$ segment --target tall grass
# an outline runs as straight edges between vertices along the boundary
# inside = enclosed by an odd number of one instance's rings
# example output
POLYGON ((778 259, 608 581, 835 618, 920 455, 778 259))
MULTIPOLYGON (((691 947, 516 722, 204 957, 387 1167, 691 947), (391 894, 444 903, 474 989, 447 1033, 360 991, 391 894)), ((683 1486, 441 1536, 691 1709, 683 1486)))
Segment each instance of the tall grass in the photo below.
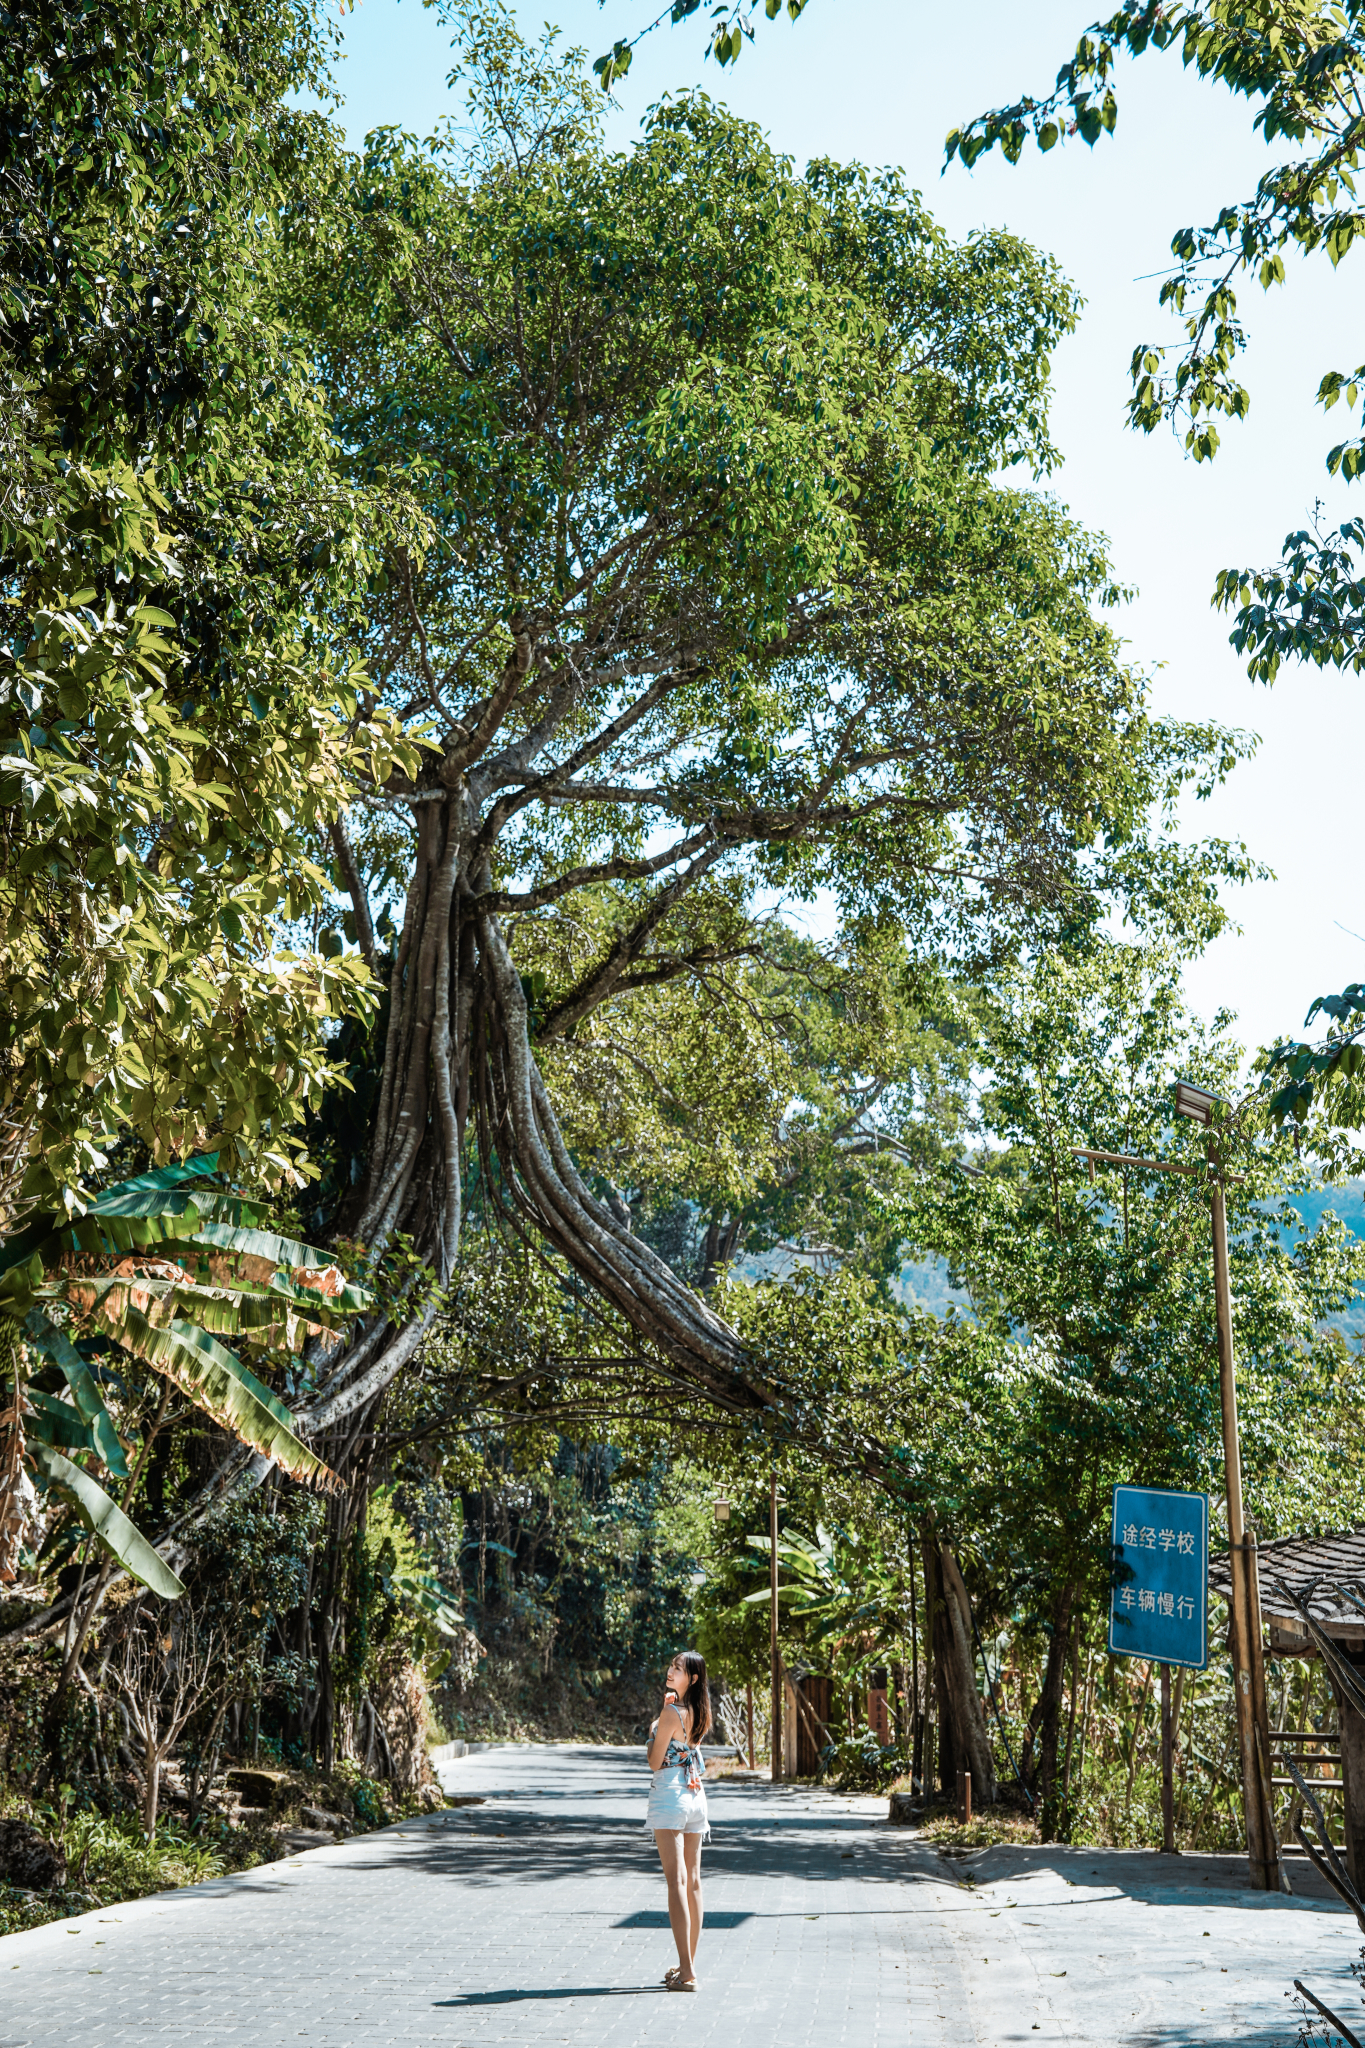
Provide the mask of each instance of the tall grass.
POLYGON ((173 1818, 159 1825, 154 1838, 148 1842, 137 1819, 81 1811, 62 1817, 56 1811, 32 1816, 65 1850, 69 1875, 65 1890, 37 1895, 0 1885, 0 1935, 14 1932, 89 1909, 201 1882, 222 1874, 227 1866, 217 1843, 187 1837, 173 1818))

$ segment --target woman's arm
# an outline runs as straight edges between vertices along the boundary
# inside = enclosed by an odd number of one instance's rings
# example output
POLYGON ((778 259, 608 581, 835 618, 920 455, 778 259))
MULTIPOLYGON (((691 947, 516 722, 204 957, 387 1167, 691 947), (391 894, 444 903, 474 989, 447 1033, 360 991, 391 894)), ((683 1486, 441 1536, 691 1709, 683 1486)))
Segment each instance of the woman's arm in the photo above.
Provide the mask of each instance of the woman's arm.
POLYGON ((662 1767, 670 1740, 686 1738, 686 1725, 676 1704, 668 1702, 661 1710, 647 1753, 647 1758, 650 1768, 656 1770, 662 1767))

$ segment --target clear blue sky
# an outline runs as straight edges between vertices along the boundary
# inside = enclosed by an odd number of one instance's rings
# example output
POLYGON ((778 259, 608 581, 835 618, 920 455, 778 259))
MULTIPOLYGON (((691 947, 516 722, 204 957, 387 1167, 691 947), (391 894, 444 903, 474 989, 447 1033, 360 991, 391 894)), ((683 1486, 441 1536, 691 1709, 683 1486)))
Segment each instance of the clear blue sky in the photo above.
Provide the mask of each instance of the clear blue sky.
MULTIPOLYGON (((1206 1013, 1223 1003, 1239 1013, 1242 1037, 1253 1047, 1299 1026, 1310 999, 1365 975, 1365 932, 1365 888, 1356 827, 1365 736, 1365 681, 1293 668, 1270 691, 1250 685, 1207 601, 1218 569, 1273 561, 1285 531, 1304 524, 1317 497, 1336 521, 1365 505, 1365 482, 1349 493, 1325 475, 1324 450, 1346 430, 1312 404, 1321 372, 1360 362, 1358 253, 1334 275, 1324 261, 1288 262, 1289 288, 1267 295, 1248 285, 1241 306, 1254 337, 1244 377, 1253 390, 1250 420, 1227 426, 1217 461, 1196 467, 1169 433, 1139 438, 1124 428, 1128 359, 1136 341, 1172 338, 1155 298, 1175 228, 1212 219, 1224 202, 1250 193, 1271 158, 1251 131, 1248 106, 1186 75, 1173 53, 1146 59, 1121 75, 1118 133, 1090 154, 1077 142, 1011 169, 994 155, 969 175, 956 165, 941 177, 943 134, 975 112, 1048 85, 1092 14, 1057 0, 981 0, 971 9, 900 0, 811 0, 799 23, 759 21, 756 44, 727 72, 703 61, 707 9, 646 39, 618 93, 611 140, 626 147, 646 107, 667 90, 698 84, 756 122, 800 164, 817 155, 901 165, 951 233, 1000 224, 1056 254, 1088 301, 1079 331, 1057 355, 1054 425, 1067 462, 1051 486, 1088 525, 1109 535, 1118 575, 1141 592, 1123 621, 1134 658, 1152 672, 1157 710, 1253 729, 1263 737, 1259 753, 1212 803, 1191 808, 1189 831, 1244 838, 1277 878, 1239 892, 1232 904, 1243 934, 1224 938, 1187 974, 1191 1000, 1206 1013)), ((450 31, 415 0, 365 0, 344 22, 343 118, 352 144, 385 122, 425 134, 463 99, 448 89, 450 31)), ((516 8, 527 34, 550 18, 592 58, 656 14, 663 0, 545 0, 516 8)))

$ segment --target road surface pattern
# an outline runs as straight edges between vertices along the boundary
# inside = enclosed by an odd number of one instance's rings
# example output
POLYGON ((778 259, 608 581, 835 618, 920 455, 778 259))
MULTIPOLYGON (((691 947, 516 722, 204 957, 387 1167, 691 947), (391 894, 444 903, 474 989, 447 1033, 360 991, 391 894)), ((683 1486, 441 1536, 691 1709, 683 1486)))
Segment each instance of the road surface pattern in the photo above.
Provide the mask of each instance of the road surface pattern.
POLYGON ((696 1996, 672 2006, 658 1981, 673 1958, 654 1847, 642 1829, 645 1777, 639 1754, 608 1749, 507 1747, 443 1766, 447 1790, 481 1802, 194 1888, 82 1916, 0 1941, 0 2048, 133 2048, 133 2043, 243 2043, 245 2048, 436 2043, 455 2048, 552 2043, 628 2048, 678 2041, 749 2048, 943 2048, 968 2044, 1291 2044, 1296 2032, 1286 1992, 1298 1974, 1347 2017, 1362 2010, 1348 1968, 1360 1945, 1351 1918, 1323 1896, 1280 1900, 1242 1890, 1235 1859, 1163 1859, 1149 1853, 1007 1848, 950 1860, 885 1823, 885 1804, 748 1782, 719 1783, 709 1793, 715 1834, 704 1859, 707 1918, 696 1996))

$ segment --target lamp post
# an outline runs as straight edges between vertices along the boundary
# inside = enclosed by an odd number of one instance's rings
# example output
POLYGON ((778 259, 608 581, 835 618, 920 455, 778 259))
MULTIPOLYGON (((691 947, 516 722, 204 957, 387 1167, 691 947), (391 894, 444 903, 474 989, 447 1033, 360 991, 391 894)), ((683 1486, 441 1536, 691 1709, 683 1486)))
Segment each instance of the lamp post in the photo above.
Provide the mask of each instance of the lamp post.
POLYGON ((770 1501, 770 1652, 771 1674, 771 1780, 778 1783, 782 1774, 782 1727, 781 1668, 778 1638, 778 1511, 777 1478, 775 1468, 771 1476, 770 1501))
POLYGON ((1231 1620, 1230 1642, 1249 1857, 1253 1882, 1261 1889, 1280 1891, 1282 1882, 1267 1750, 1268 1719, 1255 1540, 1246 1535, 1242 1488, 1224 1179, 1212 1125, 1217 1098, 1181 1080, 1175 1087, 1176 1112, 1208 1130, 1214 1278, 1230 1564, 1231 1620))
POLYGON ((1207 1168, 1076 1147, 1093 1169, 1096 1162, 1207 1179, 1210 1190, 1215 1301, 1232 1597, 1230 1640, 1249 1865, 1253 1885, 1264 1890, 1283 1890, 1268 1760, 1268 1719, 1255 1540, 1246 1536, 1243 1510, 1225 1198, 1225 1176, 1212 1128, 1218 1097, 1183 1080, 1174 1086, 1175 1112, 1209 1130, 1207 1168))

